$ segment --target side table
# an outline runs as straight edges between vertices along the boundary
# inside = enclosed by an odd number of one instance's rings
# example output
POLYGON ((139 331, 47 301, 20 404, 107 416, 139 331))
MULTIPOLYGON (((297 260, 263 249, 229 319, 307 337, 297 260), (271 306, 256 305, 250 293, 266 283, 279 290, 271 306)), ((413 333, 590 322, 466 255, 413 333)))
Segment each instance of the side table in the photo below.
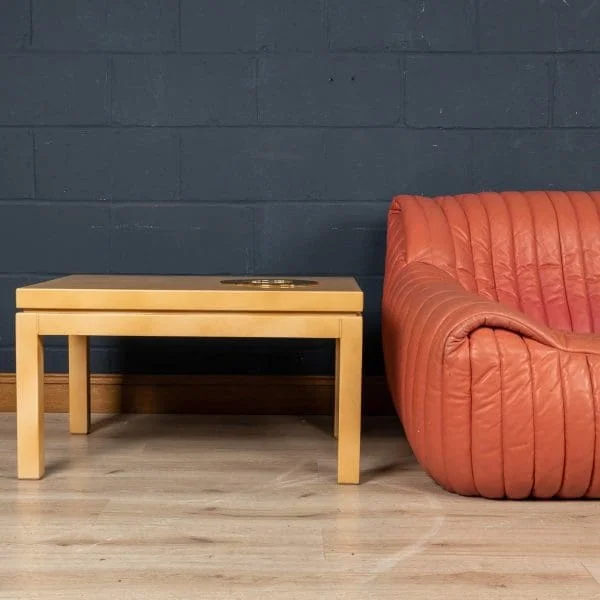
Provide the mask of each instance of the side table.
POLYGON ((328 338, 336 340, 334 435, 338 438, 338 483, 359 484, 360 453, 363 309, 363 293, 354 278, 340 277, 312 278, 252 278, 234 279, 225 277, 192 276, 72 275, 16 289, 16 341, 18 478, 23 479, 40 479, 45 471, 44 447, 43 335, 68 335, 69 365, 69 411, 70 433, 87 434, 90 428, 89 360, 89 336, 241 337, 258 338, 328 338))

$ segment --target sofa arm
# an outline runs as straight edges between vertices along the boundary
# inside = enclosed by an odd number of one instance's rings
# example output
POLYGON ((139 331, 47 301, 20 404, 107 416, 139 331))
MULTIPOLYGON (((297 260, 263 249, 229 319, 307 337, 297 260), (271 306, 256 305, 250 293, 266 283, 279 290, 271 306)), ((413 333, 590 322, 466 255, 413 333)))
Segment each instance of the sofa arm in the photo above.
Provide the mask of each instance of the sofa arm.
POLYGON ((415 455, 433 477, 449 490, 468 495, 479 494, 490 497, 526 497, 536 485, 535 495, 549 497, 555 494, 572 497, 584 494, 572 481, 585 482, 594 454, 594 424, 593 383, 587 373, 600 371, 600 343, 597 334, 581 335, 554 330, 532 320, 520 312, 465 290, 450 276, 436 267, 420 263, 411 263, 399 271, 387 273, 382 308, 384 352, 390 389, 415 455), (573 451, 565 436, 568 430, 570 438, 578 439, 581 450, 573 451), (577 398, 578 410, 565 410, 564 405, 577 398), (563 447, 569 449, 568 461, 564 452, 563 447))
POLYGON ((387 322, 398 327, 418 329, 417 324, 425 325, 428 332, 437 338, 446 342, 450 351, 454 342, 459 342, 481 326, 508 330, 530 338, 544 344, 563 349, 583 342, 588 336, 575 336, 555 330, 534 321, 522 313, 507 306, 480 296, 463 288, 455 279, 438 267, 425 263, 413 262, 397 272, 386 274, 382 311, 387 322))
POLYGON ((382 304, 382 336, 387 380, 402 421, 406 419, 405 404, 398 401, 406 391, 400 389, 407 378, 414 379, 415 372, 422 373, 431 355, 435 352, 440 363, 452 360, 454 354, 461 350, 463 342, 476 330, 483 327, 503 329, 528 337, 551 347, 564 348, 568 346, 565 334, 536 323, 521 313, 499 303, 484 298, 463 288, 457 281, 440 268, 426 263, 412 262, 403 268, 386 270, 382 304))

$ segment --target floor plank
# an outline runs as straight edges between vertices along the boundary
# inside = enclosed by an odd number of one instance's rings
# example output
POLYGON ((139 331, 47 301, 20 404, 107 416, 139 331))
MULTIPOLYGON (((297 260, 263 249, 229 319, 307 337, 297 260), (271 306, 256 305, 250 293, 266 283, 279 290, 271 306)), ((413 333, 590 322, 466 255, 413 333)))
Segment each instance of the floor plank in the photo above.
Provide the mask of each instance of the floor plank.
POLYGON ((371 598, 519 599, 600 598, 600 502, 504 502, 461 497, 441 491, 416 464, 396 419, 368 419, 364 426, 361 486, 336 485, 336 455, 330 419, 320 417, 260 416, 247 417, 136 415, 96 416, 91 436, 69 436, 66 414, 47 416, 47 477, 39 482, 16 480, 14 414, 0 417, 0 600, 128 598, 161 599, 358 599, 371 598))

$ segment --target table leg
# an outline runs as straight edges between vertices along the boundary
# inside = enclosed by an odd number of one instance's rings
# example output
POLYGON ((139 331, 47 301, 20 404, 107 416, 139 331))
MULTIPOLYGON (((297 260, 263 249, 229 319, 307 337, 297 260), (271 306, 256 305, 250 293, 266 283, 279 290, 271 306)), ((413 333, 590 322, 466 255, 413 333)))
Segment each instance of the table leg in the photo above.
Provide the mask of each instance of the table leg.
POLYGON ((40 479, 44 474, 45 468, 44 445, 44 368, 43 345, 42 337, 38 335, 38 315, 34 313, 16 313, 16 363, 17 427, 17 473, 19 479, 40 479))
POLYGON ((336 362, 335 367, 335 389, 334 396, 335 400, 334 413, 334 421, 333 434, 336 439, 338 438, 339 424, 339 396, 340 362, 340 339, 336 339, 335 358, 336 362))
POLYGON ((71 434, 88 434, 90 429, 90 401, 89 378, 89 344, 87 336, 71 335, 68 338, 69 364, 69 426, 71 434))
POLYGON ((339 342, 339 365, 337 390, 339 411, 338 422, 338 483, 358 484, 360 476, 360 449, 361 413, 362 357, 362 316, 356 316, 341 318, 341 332, 339 342))

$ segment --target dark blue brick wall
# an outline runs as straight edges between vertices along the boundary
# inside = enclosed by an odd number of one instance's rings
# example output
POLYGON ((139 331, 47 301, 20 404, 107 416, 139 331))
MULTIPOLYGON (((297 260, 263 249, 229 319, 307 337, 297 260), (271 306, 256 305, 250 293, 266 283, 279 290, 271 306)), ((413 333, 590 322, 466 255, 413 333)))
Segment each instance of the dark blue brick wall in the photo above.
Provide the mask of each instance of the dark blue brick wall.
POLYGON ((385 226, 382 216, 387 206, 380 203, 315 203, 306 201, 301 203, 287 204, 265 204, 255 209, 256 221, 256 269, 269 274, 283 274, 290 271, 297 274, 310 275, 316 271, 322 274, 335 275, 340 273, 358 275, 383 274, 385 226))
POLYGON ((238 272, 242 274, 251 273, 253 264, 253 209, 245 206, 204 204, 186 205, 165 204, 148 206, 116 206, 112 208, 110 264, 119 265, 119 271, 124 273, 181 274, 197 273, 213 274, 238 272))
POLYGON ((543 57, 514 55, 505 56, 475 55, 429 55, 408 56, 406 68, 406 121, 408 126, 423 127, 499 128, 504 127, 543 127, 549 123, 550 60, 543 57))
POLYGON ((14 0, 0 0, 0 51, 10 51, 28 48, 30 42, 30 6, 29 2, 14 0))
POLYGON ((256 59, 247 56, 229 55, 213 55, 209 56, 164 54, 157 55, 118 56, 113 59, 112 114, 115 124, 134 126, 195 126, 208 124, 217 125, 239 125, 256 123, 256 59))
POLYGON ((31 131, 19 128, 0 128, 0 198, 12 199, 21 198, 26 199, 33 198, 34 193, 33 155, 34 157, 33 138, 31 131))
MULTIPOLYGON (((73 204, 58 202, 28 202, 22 201, 4 201, 0 203, 0 257, 3 272, 15 274, 26 273, 63 273, 70 272, 83 273, 87 272, 106 273, 110 270, 109 253, 111 236, 110 221, 110 210, 108 206, 96 203, 80 202, 73 204)), ((3 317, 11 318, 10 314, 3 317)))
POLYGON ((600 127, 600 62, 597 55, 591 54, 582 56, 561 57, 557 62, 556 85, 556 105, 555 122, 556 126, 577 127, 600 127))
POLYGON ((182 196, 185 200, 274 201, 283 202, 299 200, 324 198, 326 193, 326 183, 323 166, 325 158, 324 135, 322 130, 306 128, 218 128, 185 129, 181 134, 182 143, 181 162, 182 196))
POLYGON ((400 59, 391 54, 357 55, 343 55, 313 56, 304 55, 286 56, 282 55, 260 58, 258 69, 258 119, 260 124, 339 126, 370 126, 395 124, 399 122, 402 91, 402 72, 400 59))
POLYGON ((33 9, 32 32, 32 48, 39 50, 113 51, 167 52, 176 50, 178 41, 178 19, 177 0, 51 0, 31 0, 33 9))
POLYGON ((2 87, 0 98, 0 125, 77 125, 81 124, 106 125, 110 124, 110 113, 109 96, 110 91, 109 68, 109 57, 90 55, 66 55, 14 54, 8 55, 0 55, 0 80, 2 87))
POLYGON ((600 5, 593 0, 480 0, 480 29, 481 49, 498 52, 527 51, 557 52, 570 51, 600 51, 600 37, 597 32, 600 21, 600 5))
POLYGON ((134 129, 101 128, 89 129, 52 129, 40 129, 35 136, 37 194, 44 199, 87 199, 99 201, 113 200, 162 201, 176 200, 178 196, 178 137, 175 132, 165 129, 138 128, 134 129))
MULTIPOLYGON (((600 3, 589 0, 132 0, 0 0, 0 370, 14 370, 14 288, 68 272, 333 275, 355 275, 366 293, 365 372, 383 373, 379 329, 387 208, 394 193, 445 194, 500 189, 600 189, 600 3)), ((297 373, 332 373, 332 344, 317 341, 101 340, 94 341, 91 367, 97 371, 297 373)), ((45 356, 49 370, 66 370, 64 343, 52 338, 45 356)))
POLYGON ((324 52, 327 48, 327 38, 325 26, 325 0, 220 0, 212 2, 208 0, 181 0, 181 47, 184 52, 230 53, 235 52, 292 52, 296 51, 315 52, 324 52))
POLYGON ((330 46, 332 50, 356 50, 372 52, 395 51, 471 51, 474 46, 475 33, 474 26, 474 6, 471 0, 372 0, 328 0, 328 19, 330 46))

